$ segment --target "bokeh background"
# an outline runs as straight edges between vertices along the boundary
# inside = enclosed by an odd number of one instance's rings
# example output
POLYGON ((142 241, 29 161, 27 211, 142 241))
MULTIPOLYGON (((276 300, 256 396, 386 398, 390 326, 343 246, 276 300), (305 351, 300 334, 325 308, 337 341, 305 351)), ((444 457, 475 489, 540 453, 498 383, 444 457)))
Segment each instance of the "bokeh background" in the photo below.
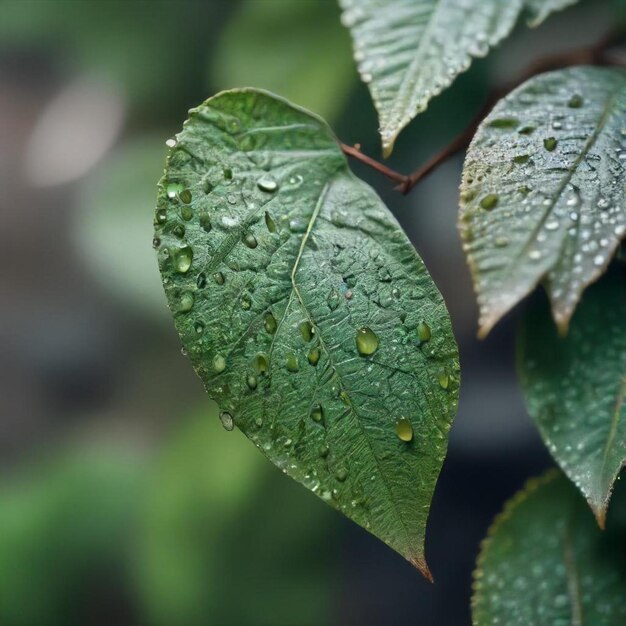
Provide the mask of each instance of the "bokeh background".
MULTIPOLYGON (((514 315, 507 317, 484 343, 475 340, 476 308, 455 225, 462 157, 452 159, 405 198, 392 191, 390 182, 356 164, 355 171, 377 189, 414 241, 448 303, 460 347, 463 372, 460 408, 432 511, 426 552, 437 583, 430 586, 406 561, 274 469, 239 432, 225 432, 181 348, 166 306, 151 242, 156 184, 163 170, 166 140, 180 128, 188 110, 220 89, 241 86, 266 87, 326 117, 344 142, 361 144, 364 152, 379 156, 376 116, 366 88, 359 83, 335 0, 0 0, 0 515, 0 623, 4 626, 179 626, 379 625, 468 626, 472 568, 479 546, 493 516, 526 479, 552 464, 525 411, 514 373, 514 315)), ((494 87, 515 77, 533 58, 594 42, 624 18, 624 4, 611 0, 586 0, 531 31, 523 25, 487 60, 479 61, 402 134, 390 163, 403 172, 414 168, 464 128, 494 87)))

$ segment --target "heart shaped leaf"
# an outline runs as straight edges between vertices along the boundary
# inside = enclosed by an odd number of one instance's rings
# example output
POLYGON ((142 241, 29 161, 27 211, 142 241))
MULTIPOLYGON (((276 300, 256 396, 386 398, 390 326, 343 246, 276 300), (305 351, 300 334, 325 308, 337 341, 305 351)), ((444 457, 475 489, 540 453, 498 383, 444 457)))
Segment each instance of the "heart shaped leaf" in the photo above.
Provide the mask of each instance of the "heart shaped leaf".
POLYGON ((608 531, 602 532, 595 524, 592 516, 573 486, 558 472, 552 471, 540 479, 532 481, 509 502, 490 530, 479 557, 475 577, 472 613, 474 626, 491 626, 496 623, 511 626, 581 626, 585 624, 596 626, 615 626, 626 623, 626 571, 624 567, 624 547, 626 540, 626 490, 620 490, 618 506, 610 513, 608 531))
POLYGON ((384 154, 389 156, 399 132, 418 114, 426 109, 430 100, 452 84, 455 78, 469 68, 473 59, 486 56, 490 50, 509 34, 526 8, 534 17, 533 24, 541 22, 549 13, 576 0, 526 0, 488 0, 469 0, 462 2, 455 0, 338 0, 343 10, 342 21, 351 32, 354 46, 354 54, 362 80, 368 84, 378 113, 384 154))
POLYGON ((208 393, 220 405, 222 424, 228 429, 238 426, 279 468, 402 554, 428 576, 423 544, 430 501, 446 451, 447 435, 457 404, 459 367, 457 350, 444 302, 407 237, 374 191, 352 175, 334 136, 321 119, 268 93, 254 90, 237 90, 218 94, 193 111, 170 149, 165 175, 160 183, 155 224, 155 244, 168 301, 185 348, 208 393))
POLYGON ((590 288, 574 316, 568 337, 564 340, 558 337, 545 306, 537 306, 526 315, 518 343, 520 375, 530 411, 546 444, 557 461, 586 497, 599 522, 603 526, 610 496, 618 473, 626 461, 626 274, 621 266, 610 272, 596 285, 590 288))
POLYGON ((626 207, 624 193, 626 181, 626 72, 614 69, 579 67, 544 74, 533 78, 501 101, 484 121, 471 144, 466 158, 461 193, 460 229, 478 297, 480 309, 480 335, 484 337, 500 318, 544 279, 557 325, 565 332, 582 291, 604 272, 626 230, 626 207))

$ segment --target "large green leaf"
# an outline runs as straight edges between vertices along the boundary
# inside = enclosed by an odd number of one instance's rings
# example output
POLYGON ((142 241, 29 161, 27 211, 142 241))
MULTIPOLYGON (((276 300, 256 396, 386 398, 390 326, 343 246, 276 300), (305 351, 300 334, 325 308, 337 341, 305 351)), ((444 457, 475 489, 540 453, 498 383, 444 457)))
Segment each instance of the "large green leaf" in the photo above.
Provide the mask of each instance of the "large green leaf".
POLYGON ((362 80, 368 84, 379 116, 384 155, 390 154, 398 134, 419 113, 425 110, 430 100, 452 84, 455 78, 469 68, 473 59, 486 56, 489 50, 509 34, 526 8, 534 18, 533 23, 539 23, 551 12, 577 0, 507 0, 395 0, 338 0, 343 9, 342 21, 351 32, 354 44, 354 54, 362 80))
POLYGON ((626 73, 621 70, 587 67, 580 67, 549 73, 533 78, 500 102, 482 124, 471 145, 465 163, 461 195, 460 230, 473 276, 480 309, 480 333, 483 337, 502 316, 544 279, 552 303, 553 315, 561 331, 565 331, 582 291, 604 272, 626 230, 626 207, 623 199, 626 177, 626 73))
POLYGON ((566 473, 584 494, 602 526, 615 480, 626 459, 626 275, 622 267, 611 272, 589 290, 574 317, 567 340, 558 337, 545 306, 538 306, 527 314, 519 340, 519 363, 520 373, 529 408, 549 449, 566 473))
POLYGON ((181 339, 210 396, 219 403, 224 427, 238 426, 279 468, 383 540, 427 574, 423 545, 429 505, 446 450, 448 431, 456 409, 458 389, 458 355, 445 305, 423 264, 399 226, 373 190, 352 175, 332 132, 319 118, 263 91, 239 90, 221 93, 193 110, 169 155, 166 173, 159 186, 155 236, 165 290, 181 339))
POLYGON ((504 511, 496 520, 483 545, 475 577, 473 604, 473 626, 491 626, 495 624, 511 626, 618 626, 626 623, 626 490, 620 490, 618 506, 610 513, 608 530, 603 532, 596 526, 592 516, 573 486, 559 473, 553 471, 540 479, 532 481, 506 505, 504 511))

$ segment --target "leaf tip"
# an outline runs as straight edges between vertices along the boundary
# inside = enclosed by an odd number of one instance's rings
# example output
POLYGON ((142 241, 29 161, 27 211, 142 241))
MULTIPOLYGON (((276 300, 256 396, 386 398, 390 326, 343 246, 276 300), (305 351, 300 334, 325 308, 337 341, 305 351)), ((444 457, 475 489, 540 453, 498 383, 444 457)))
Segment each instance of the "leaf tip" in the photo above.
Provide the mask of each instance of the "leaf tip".
POLYGON ((434 579, 432 575, 424 557, 409 557, 408 559, 411 564, 425 577, 428 582, 434 583, 434 579))

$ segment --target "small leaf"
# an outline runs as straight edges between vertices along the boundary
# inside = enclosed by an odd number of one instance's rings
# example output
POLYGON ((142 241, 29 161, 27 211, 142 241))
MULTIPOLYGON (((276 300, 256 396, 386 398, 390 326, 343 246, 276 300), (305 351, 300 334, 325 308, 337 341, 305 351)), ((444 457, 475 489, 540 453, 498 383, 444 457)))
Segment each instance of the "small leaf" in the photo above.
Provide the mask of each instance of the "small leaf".
MULTIPOLYGON (((462 2, 455 0, 338 0, 343 10, 342 21, 351 32, 354 44, 354 54, 362 80, 368 84, 378 113, 384 154, 388 156, 400 131, 418 114, 425 110, 430 100, 452 84, 455 78, 469 68, 473 59, 486 56, 490 50, 509 34, 525 9, 525 0, 473 0, 462 2)), ((537 24, 549 13, 564 5, 569 0, 553 0, 541 3, 537 0, 529 0, 528 8, 535 14, 537 24)))
POLYGON ((480 309, 480 335, 484 337, 502 316, 545 279, 555 320, 562 332, 566 330, 579 298, 586 287, 604 272, 626 231, 626 207, 624 201, 624 187, 626 180, 626 72, 585 66, 545 74, 532 79, 501 101, 484 121, 470 146, 465 164, 461 194, 460 230, 473 276, 480 309))
POLYGON ((616 268, 590 289, 574 317, 567 340, 559 338, 551 322, 546 307, 537 307, 526 315, 518 343, 520 374, 530 413, 535 420, 546 444, 565 472, 584 494, 602 527, 612 489, 618 473, 626 461, 626 276, 622 268, 616 268))
POLYGON ((626 493, 621 489, 619 505, 609 518, 609 529, 603 533, 595 524, 593 518, 574 488, 560 473, 553 470, 540 479, 533 480, 509 502, 496 520, 483 544, 475 576, 472 612, 474 626, 491 626, 495 624, 510 626, 616 626, 626 623, 626 571, 624 567, 624 548, 626 537, 626 493))
POLYGON ((446 450, 447 434, 456 409, 458 390, 458 355, 445 305, 423 264, 400 227, 373 190, 352 175, 333 134, 321 119, 263 91, 238 90, 219 94, 193 110, 169 155, 166 173, 159 186, 155 234, 159 241, 158 256, 167 298, 184 345, 210 396, 220 404, 222 422, 227 429, 238 426, 279 468, 397 550, 428 576, 423 547, 428 508, 446 450), (415 433, 409 442, 396 435, 396 422, 403 418, 410 421, 415 433), (427 341, 418 337, 420 323, 431 329, 427 341), (445 389, 438 381, 442 369, 450 379, 445 389))

